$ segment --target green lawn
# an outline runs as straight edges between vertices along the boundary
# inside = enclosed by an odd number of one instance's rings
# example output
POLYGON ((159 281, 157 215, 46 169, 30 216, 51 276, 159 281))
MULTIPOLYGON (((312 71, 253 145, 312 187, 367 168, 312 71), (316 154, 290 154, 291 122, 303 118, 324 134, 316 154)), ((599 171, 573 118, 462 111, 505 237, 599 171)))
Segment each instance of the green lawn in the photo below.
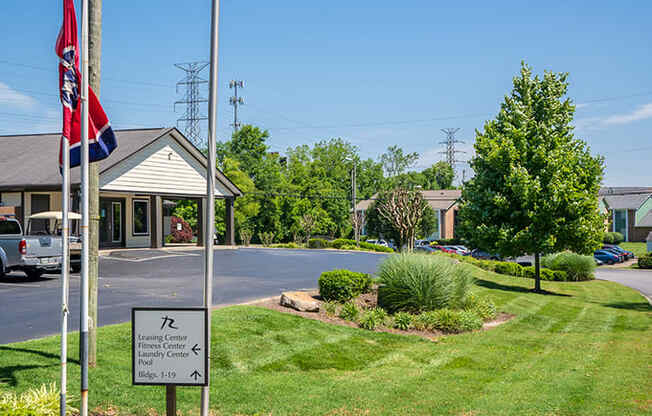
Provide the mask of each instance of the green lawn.
POLYGON ((619 246, 626 250, 628 250, 634 252, 637 258, 646 254, 647 254, 647 250, 646 243, 640 242, 624 242, 620 244, 619 245, 619 246))
MULTIPOLYGON (((597 281, 574 283, 542 282, 544 289, 558 295, 539 295, 529 292, 532 280, 479 272, 478 290, 491 297, 502 311, 517 315, 512 321, 490 331, 448 336, 435 343, 416 338, 341 327, 249 306, 228 307, 213 313, 213 326, 211 405, 217 414, 330 415, 639 415, 652 414, 652 309, 637 292, 611 282, 597 281)), ((131 387, 130 324, 100 328, 99 366, 90 373, 90 407, 115 406, 123 412, 145 415, 151 407, 163 412, 164 387, 131 387)), ((21 390, 58 379, 58 337, 0 346, 0 390, 21 390)), ((199 401, 199 388, 179 388, 179 408, 196 415, 199 401)), ((71 362, 69 393, 78 392, 79 367, 71 362)), ((70 335, 70 360, 77 356, 77 334, 70 335)))

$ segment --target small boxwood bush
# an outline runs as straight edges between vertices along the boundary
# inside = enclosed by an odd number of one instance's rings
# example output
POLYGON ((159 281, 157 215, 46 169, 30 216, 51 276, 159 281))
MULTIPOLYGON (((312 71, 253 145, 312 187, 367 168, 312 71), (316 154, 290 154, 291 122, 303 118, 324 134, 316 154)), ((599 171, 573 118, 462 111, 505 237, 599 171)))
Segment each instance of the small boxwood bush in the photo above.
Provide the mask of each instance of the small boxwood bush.
POLYGON ((490 321, 496 318, 497 314, 497 309, 495 305, 489 298, 483 297, 478 297, 472 294, 465 300, 464 309, 465 310, 473 312, 479 316, 483 321, 490 321))
POLYGON ((313 238, 308 241, 308 247, 312 249, 320 249, 329 248, 330 244, 328 240, 317 238, 313 238))
MULTIPOLYGON (((541 280, 550 281, 555 281, 555 271, 541 267, 540 270, 540 276, 541 280)), ((535 266, 529 266, 527 267, 523 267, 524 272, 523 277, 531 278, 535 278, 535 266)))
POLYGON ((541 261, 543 267, 557 271, 563 271, 566 273, 565 280, 574 281, 581 281, 590 280, 594 278, 593 274, 596 266, 594 258, 590 256, 581 255, 570 252, 563 252, 544 256, 541 261))
POLYGON ((652 269, 652 253, 649 253, 644 256, 639 257, 638 262, 638 267, 642 269, 652 269))
POLYGON ((603 242, 607 244, 619 244, 623 242, 624 241, 624 237, 622 233, 616 232, 608 232, 606 233, 605 233, 603 238, 603 242))
POLYGON ((444 256, 436 256, 417 254, 398 254, 385 259, 379 266, 379 275, 378 304, 391 313, 402 311, 417 313, 447 307, 458 307, 467 296, 473 282, 473 277, 463 265, 454 263, 444 256))
POLYGON ((288 242, 290 243, 283 243, 271 244, 270 247, 273 248, 286 248, 293 249, 300 248, 301 246, 293 242, 288 242))
POLYGON ((368 274, 355 272, 343 269, 339 269, 322 273, 318 281, 320 295, 324 300, 342 302, 346 301, 363 293, 368 292, 371 288, 371 278, 368 274))

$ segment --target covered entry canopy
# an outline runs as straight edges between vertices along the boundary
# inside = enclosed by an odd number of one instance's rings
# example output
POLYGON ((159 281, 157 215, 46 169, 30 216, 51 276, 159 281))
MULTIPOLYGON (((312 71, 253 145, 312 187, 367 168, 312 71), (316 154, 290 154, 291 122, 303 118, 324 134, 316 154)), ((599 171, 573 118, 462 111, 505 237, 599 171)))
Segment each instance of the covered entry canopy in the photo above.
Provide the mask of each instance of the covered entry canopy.
MULTIPOLYGON (((101 200, 110 201, 111 221, 104 222, 108 228, 105 233, 116 245, 128 247, 156 247, 162 245, 162 198, 194 199, 200 202, 200 207, 206 207, 206 157, 175 128, 115 130, 119 146, 108 159, 98 162, 100 171, 99 184, 101 200)), ((21 219, 43 210, 55 211, 61 208, 61 178, 58 165, 59 134, 40 134, 34 135, 0 136, 0 203, 17 207, 21 219)), ((233 225, 233 201, 243 193, 218 169, 216 176, 216 197, 226 199, 226 244, 234 244, 233 225)), ((74 168, 71 172, 71 183, 74 190, 80 187, 80 169, 74 168)))

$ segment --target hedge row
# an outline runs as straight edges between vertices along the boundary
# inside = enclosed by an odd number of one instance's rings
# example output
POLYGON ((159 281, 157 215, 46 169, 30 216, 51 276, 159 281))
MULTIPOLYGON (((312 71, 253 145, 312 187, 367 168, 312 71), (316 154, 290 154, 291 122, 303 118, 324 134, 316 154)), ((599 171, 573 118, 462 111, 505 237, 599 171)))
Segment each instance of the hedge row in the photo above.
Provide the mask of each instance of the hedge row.
MULTIPOLYGON (((500 261, 484 260, 476 259, 470 256, 463 256, 455 254, 446 254, 467 263, 471 264, 484 270, 490 271, 501 274, 520 277, 533 278, 535 277, 535 266, 522 266, 517 263, 500 261)), ((540 274, 541 280, 552 281, 568 281, 568 276, 566 272, 561 270, 553 270, 541 267, 540 270, 540 274)))
POLYGON ((652 253, 648 253, 648 254, 639 257, 638 262, 638 267, 642 269, 652 269, 652 253))
POLYGON ((603 241, 606 244, 619 244, 623 242, 624 241, 624 237, 622 233, 616 232, 608 232, 604 234, 603 241))
POLYGON ((358 246, 354 240, 341 238, 331 241, 323 239, 316 238, 308 240, 308 247, 312 249, 317 249, 332 248, 346 250, 355 250, 360 249, 372 251, 390 253, 394 251, 391 248, 361 241, 358 246))

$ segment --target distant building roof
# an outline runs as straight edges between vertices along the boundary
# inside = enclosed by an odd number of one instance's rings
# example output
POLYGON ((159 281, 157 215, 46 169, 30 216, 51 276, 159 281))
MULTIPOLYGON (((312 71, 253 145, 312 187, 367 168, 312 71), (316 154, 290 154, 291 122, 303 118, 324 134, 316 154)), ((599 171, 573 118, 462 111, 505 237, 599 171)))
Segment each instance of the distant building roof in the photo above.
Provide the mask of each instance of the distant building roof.
POLYGON ((652 187, 602 187, 599 191, 599 195, 602 196, 617 194, 618 195, 630 194, 645 193, 652 193, 652 187))
MULTIPOLYGON (((53 134, 40 134, 0 136, 0 166, 2 170, 0 174, 0 190, 37 189, 56 188, 61 186, 61 176, 58 162, 60 133, 53 134)), ((160 128, 115 130, 118 146, 114 152, 107 158, 99 162, 100 174, 168 133, 174 132, 177 140, 197 159, 206 167, 206 157, 175 128, 160 128)), ((242 195, 241 191, 218 170, 217 177, 236 195, 242 195)), ((77 186, 80 182, 80 169, 74 167, 71 171, 71 184, 77 186)))
POLYGON ((652 211, 651 209, 636 225, 638 227, 652 227, 652 211))
POLYGON ((634 193, 630 194, 614 194, 604 195, 603 199, 609 209, 638 209, 652 194, 652 193, 634 193))
MULTIPOLYGON (((447 210, 456 204, 458 199, 461 197, 461 190, 423 190, 421 193, 430 206, 432 208, 436 210, 447 210)), ((379 194, 375 194, 369 199, 361 201, 356 204, 356 211, 366 211, 377 198, 379 194)))

